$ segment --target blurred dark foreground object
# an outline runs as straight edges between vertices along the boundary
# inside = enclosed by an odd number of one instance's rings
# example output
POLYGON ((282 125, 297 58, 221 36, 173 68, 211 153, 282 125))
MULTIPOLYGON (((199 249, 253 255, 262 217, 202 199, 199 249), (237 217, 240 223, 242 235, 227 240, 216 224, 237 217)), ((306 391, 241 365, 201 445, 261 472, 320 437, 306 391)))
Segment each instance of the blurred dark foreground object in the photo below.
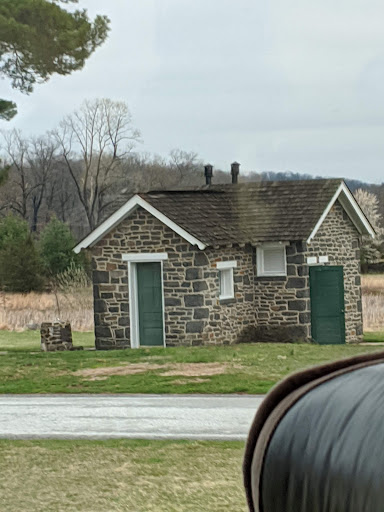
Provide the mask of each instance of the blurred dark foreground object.
POLYGON ((337 361, 329 364, 312 368, 288 377, 271 390, 257 412, 249 434, 244 461, 244 483, 250 512, 384 512, 384 352, 380 352, 337 361))

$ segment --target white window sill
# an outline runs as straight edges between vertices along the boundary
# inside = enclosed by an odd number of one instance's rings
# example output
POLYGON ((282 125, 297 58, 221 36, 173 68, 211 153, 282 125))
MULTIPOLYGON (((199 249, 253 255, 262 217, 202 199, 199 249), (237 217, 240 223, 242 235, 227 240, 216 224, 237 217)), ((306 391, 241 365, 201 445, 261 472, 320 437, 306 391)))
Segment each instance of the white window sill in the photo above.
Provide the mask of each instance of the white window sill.
POLYGON ((285 277, 288 275, 285 273, 260 273, 256 276, 259 277, 285 277))
POLYGON ((229 296, 219 296, 219 300, 226 300, 235 299, 235 296, 233 295, 229 296))

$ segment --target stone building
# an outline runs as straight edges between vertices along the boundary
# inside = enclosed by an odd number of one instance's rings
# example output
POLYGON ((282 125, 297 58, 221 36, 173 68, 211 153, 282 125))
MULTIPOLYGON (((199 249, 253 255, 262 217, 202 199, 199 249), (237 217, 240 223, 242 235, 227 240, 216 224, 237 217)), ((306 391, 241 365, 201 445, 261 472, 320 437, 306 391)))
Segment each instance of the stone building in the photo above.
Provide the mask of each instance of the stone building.
POLYGON ((105 349, 159 345, 164 346, 210 344, 223 344, 258 341, 315 341, 319 343, 359 342, 362 336, 362 318, 360 272, 360 242, 362 233, 374 236, 374 232, 343 180, 286 181, 236 184, 236 166, 233 167, 234 184, 217 186, 209 185, 197 189, 149 192, 134 195, 75 247, 76 253, 86 248, 92 254, 96 348, 105 349))

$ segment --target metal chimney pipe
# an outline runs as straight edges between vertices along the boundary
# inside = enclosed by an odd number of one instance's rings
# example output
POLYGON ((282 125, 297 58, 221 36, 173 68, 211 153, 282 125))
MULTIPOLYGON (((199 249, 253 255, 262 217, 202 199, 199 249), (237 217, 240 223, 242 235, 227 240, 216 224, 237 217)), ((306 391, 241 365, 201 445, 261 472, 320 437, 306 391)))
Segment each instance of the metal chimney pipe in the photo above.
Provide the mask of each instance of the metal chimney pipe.
POLYGON ((232 184, 237 184, 238 182, 238 177, 240 170, 240 165, 238 162, 233 162, 231 165, 232 184))
POLYGON ((205 172, 206 185, 211 185, 212 183, 213 170, 213 166, 209 164, 208 164, 204 166, 205 172))

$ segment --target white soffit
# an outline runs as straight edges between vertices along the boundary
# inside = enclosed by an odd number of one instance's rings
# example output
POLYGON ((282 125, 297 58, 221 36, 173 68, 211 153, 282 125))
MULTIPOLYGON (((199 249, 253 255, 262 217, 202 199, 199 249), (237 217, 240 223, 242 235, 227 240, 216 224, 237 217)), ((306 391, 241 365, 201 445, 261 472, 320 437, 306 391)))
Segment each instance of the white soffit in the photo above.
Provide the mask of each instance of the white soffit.
POLYGON ((315 227, 309 237, 306 243, 310 243, 315 236, 337 199, 339 201, 355 226, 360 234, 370 235, 373 239, 375 236, 375 232, 362 210, 344 182, 342 182, 321 216, 315 227))
POLYGON ((73 249, 75 253, 79 253, 83 249, 93 246, 98 241, 106 234, 120 223, 125 218, 129 216, 133 211, 139 207, 141 207, 147 211, 192 245, 197 245, 200 250, 205 249, 206 245, 172 221, 158 210, 152 206, 138 195, 135 195, 105 221, 95 229, 86 237, 73 249))

